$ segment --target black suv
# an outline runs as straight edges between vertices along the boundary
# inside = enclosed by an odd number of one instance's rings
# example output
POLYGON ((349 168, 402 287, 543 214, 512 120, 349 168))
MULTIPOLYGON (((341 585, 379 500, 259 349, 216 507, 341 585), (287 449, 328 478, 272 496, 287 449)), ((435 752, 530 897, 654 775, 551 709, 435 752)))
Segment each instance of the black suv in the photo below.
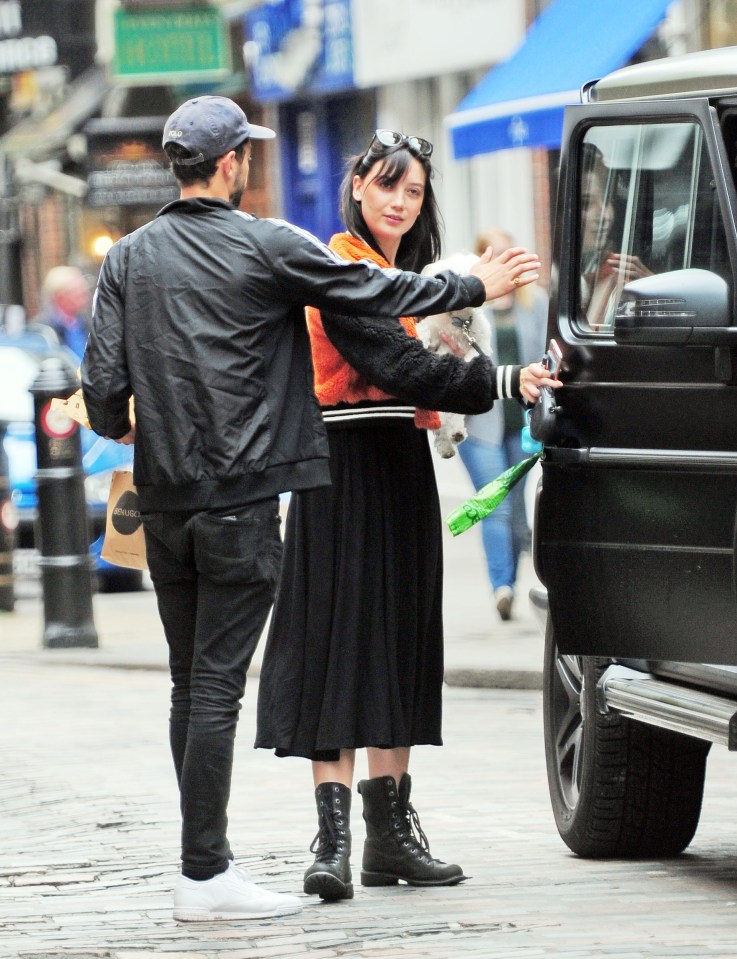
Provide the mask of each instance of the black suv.
POLYGON ((544 708, 548 776, 555 819, 562 838, 576 854, 593 857, 662 856, 679 854, 692 839, 699 820, 708 751, 712 743, 737 748, 737 50, 725 48, 628 67, 584 87, 581 104, 566 111, 556 215, 549 334, 560 345, 562 389, 544 399, 532 421, 545 448, 536 511, 534 554, 537 573, 545 589, 532 591, 532 601, 546 621, 544 708))

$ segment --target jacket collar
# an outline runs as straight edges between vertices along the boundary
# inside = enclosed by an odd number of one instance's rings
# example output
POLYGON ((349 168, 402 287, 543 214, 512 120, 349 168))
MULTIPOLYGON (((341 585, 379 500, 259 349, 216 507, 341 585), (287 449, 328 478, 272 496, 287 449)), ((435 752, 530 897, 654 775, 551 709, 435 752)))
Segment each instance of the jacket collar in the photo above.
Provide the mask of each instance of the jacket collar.
POLYGON ((179 198, 165 205, 156 215, 158 217, 171 212, 198 213, 217 208, 229 210, 235 210, 232 204, 228 201, 217 198, 203 197, 183 199, 179 198))

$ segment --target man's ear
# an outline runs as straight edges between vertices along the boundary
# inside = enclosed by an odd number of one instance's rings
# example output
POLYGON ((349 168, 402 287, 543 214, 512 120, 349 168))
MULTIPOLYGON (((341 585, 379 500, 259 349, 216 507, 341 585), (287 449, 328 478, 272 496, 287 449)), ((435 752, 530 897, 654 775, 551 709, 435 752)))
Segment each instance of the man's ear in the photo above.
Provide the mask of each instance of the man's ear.
POLYGON ((221 172, 226 177, 231 171, 235 155, 235 150, 230 150, 221 157, 218 162, 221 172))

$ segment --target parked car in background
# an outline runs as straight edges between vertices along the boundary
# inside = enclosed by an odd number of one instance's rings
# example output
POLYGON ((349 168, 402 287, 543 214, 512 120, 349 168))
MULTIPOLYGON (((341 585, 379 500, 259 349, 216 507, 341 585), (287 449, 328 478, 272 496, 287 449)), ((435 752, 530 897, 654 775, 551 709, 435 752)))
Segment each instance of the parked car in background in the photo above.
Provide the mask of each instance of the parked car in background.
MULTIPOLYGON (((42 359, 52 356, 57 357, 75 377, 79 361, 76 356, 65 347, 49 343, 43 336, 35 333, 26 333, 18 337, 0 336, 0 420, 7 424, 4 442, 4 449, 8 459, 11 499, 17 510, 17 526, 13 568, 17 577, 38 576, 35 546, 35 525, 37 517, 37 500, 34 476, 37 468, 35 440, 33 395, 28 391, 37 376, 42 359)), ((98 588, 102 591, 125 591, 143 588, 142 572, 108 564, 100 556, 103 541, 108 493, 113 469, 132 468, 132 449, 100 437, 85 428, 80 429, 91 555, 94 559, 98 588)))
POLYGON ((586 857, 660 857, 678 854, 690 844, 699 822, 709 749, 715 743, 737 750, 737 48, 724 48, 626 67, 584 88, 583 104, 567 109, 562 142, 548 331, 561 347, 563 388, 533 410, 533 431, 545 446, 534 528, 534 565, 545 590, 532 590, 532 600, 545 622, 544 719, 549 791, 558 832, 573 852, 586 857))

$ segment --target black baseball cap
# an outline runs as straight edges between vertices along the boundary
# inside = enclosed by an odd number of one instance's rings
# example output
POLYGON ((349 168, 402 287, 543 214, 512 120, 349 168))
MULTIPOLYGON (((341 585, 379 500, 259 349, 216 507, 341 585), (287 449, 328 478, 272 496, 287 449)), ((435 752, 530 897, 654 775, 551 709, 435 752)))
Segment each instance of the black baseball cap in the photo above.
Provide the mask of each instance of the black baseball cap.
POLYGON ((272 140, 277 134, 269 128, 250 123, 242 109, 228 97, 209 95, 190 99, 180 106, 169 118, 165 124, 162 145, 177 143, 190 153, 192 157, 176 161, 178 165, 188 166, 219 157, 236 147, 246 139, 272 140))

